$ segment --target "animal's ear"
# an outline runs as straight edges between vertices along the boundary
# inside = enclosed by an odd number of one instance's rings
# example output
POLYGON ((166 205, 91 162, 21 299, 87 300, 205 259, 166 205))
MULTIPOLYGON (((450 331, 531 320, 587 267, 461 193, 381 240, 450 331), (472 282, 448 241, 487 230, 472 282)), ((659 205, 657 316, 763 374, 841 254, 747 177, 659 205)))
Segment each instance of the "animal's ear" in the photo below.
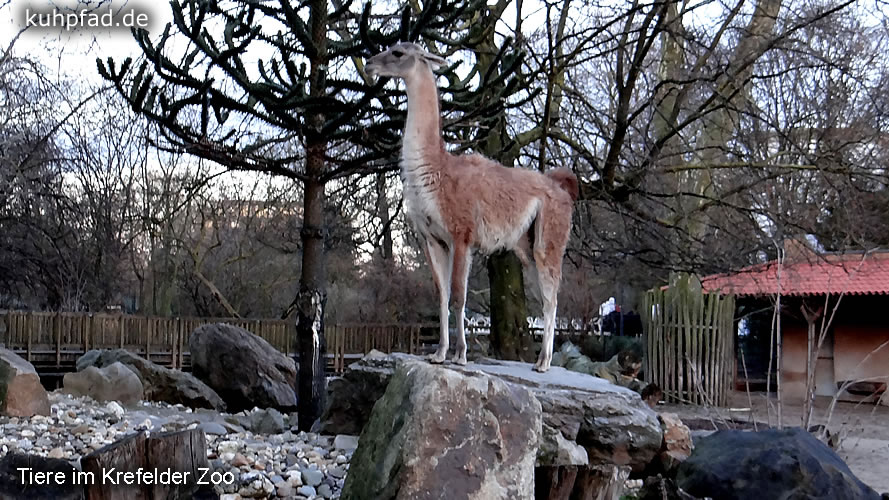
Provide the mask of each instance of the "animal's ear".
POLYGON ((441 67, 448 66, 447 61, 443 58, 439 56, 432 54, 428 52, 424 52, 422 56, 425 61, 430 65, 432 69, 437 69, 441 67))

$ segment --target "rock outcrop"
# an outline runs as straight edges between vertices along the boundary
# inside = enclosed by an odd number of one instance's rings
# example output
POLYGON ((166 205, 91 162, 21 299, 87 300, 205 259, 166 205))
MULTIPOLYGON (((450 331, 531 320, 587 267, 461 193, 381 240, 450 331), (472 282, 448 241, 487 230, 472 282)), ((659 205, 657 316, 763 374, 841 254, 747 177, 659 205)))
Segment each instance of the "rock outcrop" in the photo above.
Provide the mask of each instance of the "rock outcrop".
POLYGON ((377 350, 373 350, 360 360, 350 365, 341 376, 328 379, 328 395, 325 408, 318 427, 314 430, 322 434, 333 435, 339 434, 359 435, 370 416, 371 411, 375 403, 384 393, 395 368, 395 360, 390 356, 377 350))
POLYGON ((676 479, 678 486, 695 497, 708 497, 728 500, 737 499, 820 499, 879 500, 881 496, 856 478, 845 463, 829 447, 801 428, 778 430, 773 429, 757 432, 730 430, 718 431, 695 442, 695 451, 679 466, 676 479))
POLYGON ((91 365, 101 369, 119 361, 138 376, 143 386, 144 396, 146 400, 178 404, 193 408, 208 408, 221 411, 226 409, 225 403, 214 390, 191 374, 157 365, 137 355, 122 349, 111 350, 91 350, 78 359, 76 366, 78 371, 84 370, 91 365))
POLYGON ((397 367, 382 398, 378 401, 360 438, 344 488, 343 498, 372 500, 402 498, 489 500, 534 499, 533 477, 542 420, 540 403, 527 388, 481 372, 457 371, 416 360, 406 360, 397 367))
POLYGON ((141 381, 136 373, 119 362, 115 362, 101 369, 95 366, 89 366, 80 371, 65 374, 63 380, 63 386, 66 391, 75 396, 88 396, 98 401, 117 401, 124 404, 132 404, 144 399, 144 389, 141 381))
POLYGON ((33 366, 27 361, 8 349, 0 348, 0 414, 19 417, 29 417, 35 415, 49 415, 50 407, 47 394, 40 382, 39 376, 33 366))
POLYGON ((219 394, 232 412, 258 407, 263 408, 274 408, 284 411, 293 411, 296 407, 295 385, 297 374, 294 361, 280 352, 263 339, 244 329, 219 323, 200 326, 188 337, 193 373, 219 394))
MULTIPOLYGON (((507 361, 484 360, 464 366, 448 365, 441 368, 471 376, 479 372, 529 391, 540 402, 543 414, 537 466, 608 465, 627 466, 641 471, 661 449, 663 435, 657 416, 635 392, 609 383, 605 380, 555 367, 543 374, 532 371, 529 364, 507 361)), ((326 434, 357 434, 365 425, 377 400, 381 398, 398 366, 423 360, 413 355, 372 353, 348 367, 344 375, 329 384, 328 403, 320 421, 319 432, 326 434)))
POLYGON ((657 472, 667 472, 673 470, 677 467, 690 456, 694 448, 693 442, 690 429, 685 425, 675 413, 660 413, 658 416, 664 433, 663 441, 661 449, 657 456, 656 465, 657 472))

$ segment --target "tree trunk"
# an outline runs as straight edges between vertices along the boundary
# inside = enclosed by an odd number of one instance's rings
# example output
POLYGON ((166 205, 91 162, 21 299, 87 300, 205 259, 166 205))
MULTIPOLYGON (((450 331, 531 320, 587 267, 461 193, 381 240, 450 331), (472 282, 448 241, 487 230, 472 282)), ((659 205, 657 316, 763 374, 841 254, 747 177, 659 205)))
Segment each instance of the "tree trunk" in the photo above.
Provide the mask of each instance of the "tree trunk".
POLYGON ((528 332, 527 317, 527 307, 521 263, 512 251, 502 251, 490 256, 487 263, 490 285, 491 319, 491 349, 494 356, 501 359, 520 360, 529 362, 534 359, 535 354, 531 337, 528 332))
POLYGON ((393 242, 391 226, 392 221, 390 211, 389 201, 386 190, 386 177, 384 173, 376 173, 377 214, 380 220, 382 233, 381 240, 381 244, 378 250, 380 255, 384 261, 392 263, 393 258, 393 242))
MULTIPOLYGON (((302 270, 297 301, 296 333, 299 358, 297 393, 298 426, 301 431, 309 431, 322 412, 326 387, 325 373, 326 345, 324 334, 324 310, 326 303, 323 206, 325 185, 322 179, 327 144, 320 132, 325 116, 319 112, 307 117, 306 138, 306 175, 304 199, 303 227, 301 231, 302 252, 302 270)), ((326 83, 327 1, 315 0, 310 5, 310 18, 312 38, 316 48, 316 52, 310 62, 310 94, 316 97, 324 94, 326 83)))
MULTIPOLYGON (((323 409, 325 390, 325 364, 326 344, 324 334, 324 308, 326 304, 323 226, 323 208, 324 184, 317 179, 310 177, 305 186, 304 215, 304 223, 301 233, 301 239, 303 247, 302 262, 302 271, 297 299, 296 335, 299 360, 297 391, 298 426, 301 431, 309 431, 312 425, 320 416, 323 409)), ((309 150, 307 164, 323 163, 323 157, 318 157, 318 148, 314 147, 309 150)))

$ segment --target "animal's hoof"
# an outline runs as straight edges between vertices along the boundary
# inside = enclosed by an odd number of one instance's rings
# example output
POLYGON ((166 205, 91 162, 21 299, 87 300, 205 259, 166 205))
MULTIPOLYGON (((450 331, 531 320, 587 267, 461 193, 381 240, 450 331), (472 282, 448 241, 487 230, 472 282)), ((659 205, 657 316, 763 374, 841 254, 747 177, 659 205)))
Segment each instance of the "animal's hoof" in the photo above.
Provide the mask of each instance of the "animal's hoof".
POLYGON ((428 361, 433 364, 440 364, 444 363, 446 356, 443 354, 436 353, 434 354, 433 354, 428 357, 428 361))
POLYGON ((464 357, 456 356, 456 355, 452 358, 452 362, 458 365, 464 366, 468 363, 464 355, 464 357))
POLYGON ((533 370, 537 372, 544 373, 549 370, 549 364, 547 363, 545 364, 540 361, 539 361, 534 365, 533 370))

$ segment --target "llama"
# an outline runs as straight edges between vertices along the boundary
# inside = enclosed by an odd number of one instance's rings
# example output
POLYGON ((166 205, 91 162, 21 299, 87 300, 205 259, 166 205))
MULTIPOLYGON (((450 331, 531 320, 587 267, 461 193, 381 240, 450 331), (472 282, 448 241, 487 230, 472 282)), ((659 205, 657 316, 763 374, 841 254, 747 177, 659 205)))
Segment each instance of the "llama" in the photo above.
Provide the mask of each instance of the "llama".
POLYGON ((464 327, 464 310, 473 249, 487 254, 502 249, 513 250, 527 270, 534 264, 542 300, 545 323, 543 346, 534 369, 540 372, 548 371, 551 363, 557 301, 563 255, 570 235, 573 204, 578 195, 577 177, 569 169, 557 169, 544 174, 534 171, 505 167, 478 154, 453 155, 446 151, 442 137, 438 90, 433 70, 447 64, 443 58, 430 53, 413 43, 400 43, 368 59, 365 69, 370 76, 396 77, 405 80, 408 104, 401 156, 401 169, 406 215, 424 242, 424 248, 440 298, 440 340, 438 350, 428 359, 433 363, 443 363, 449 351, 448 318, 450 305, 456 310, 457 342, 453 363, 466 365, 466 345, 464 327))

